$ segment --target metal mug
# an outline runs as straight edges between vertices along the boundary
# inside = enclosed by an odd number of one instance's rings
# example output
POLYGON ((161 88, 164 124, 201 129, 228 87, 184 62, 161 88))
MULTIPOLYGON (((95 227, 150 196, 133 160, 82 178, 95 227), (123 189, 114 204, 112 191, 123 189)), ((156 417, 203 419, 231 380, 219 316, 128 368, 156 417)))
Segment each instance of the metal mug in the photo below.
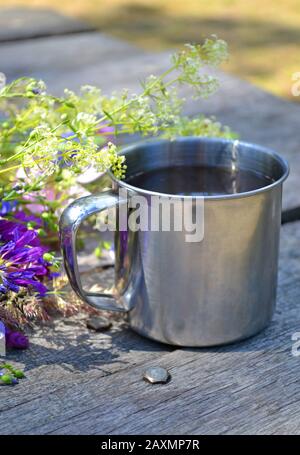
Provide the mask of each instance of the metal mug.
MULTIPOLYGON (((78 269, 75 244, 78 227, 88 216, 126 202, 118 197, 119 188, 127 189, 129 195, 136 194, 148 197, 153 192, 134 187, 125 181, 118 180, 109 172, 112 183, 112 190, 78 199, 65 209, 60 220, 60 234, 65 266, 71 285, 79 297, 97 309, 127 312, 130 327, 138 333, 155 340, 172 345, 202 347, 220 345, 244 339, 257 333, 267 326, 272 317, 276 301, 278 258, 282 203, 282 185, 289 172, 288 163, 273 151, 257 145, 239 142, 234 166, 272 177, 274 183, 248 192, 204 197, 204 239, 197 243, 186 243, 185 231, 173 233, 144 231, 115 233, 115 294, 111 295, 85 292, 82 287, 78 269)), ((233 141, 216 138, 184 137, 173 141, 161 140, 151 140, 129 146, 121 152, 126 158, 128 176, 156 169, 180 165, 222 166, 226 167, 232 164, 233 141)))

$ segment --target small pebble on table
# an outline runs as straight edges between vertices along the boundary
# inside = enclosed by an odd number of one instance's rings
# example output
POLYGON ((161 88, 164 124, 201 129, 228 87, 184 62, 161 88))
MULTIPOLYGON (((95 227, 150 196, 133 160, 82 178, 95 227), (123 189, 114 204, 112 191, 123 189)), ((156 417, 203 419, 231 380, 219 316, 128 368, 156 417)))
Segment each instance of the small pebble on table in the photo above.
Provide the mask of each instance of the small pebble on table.
POLYGON ((93 316, 88 319, 86 323, 87 327, 87 328, 91 329, 95 331, 104 331, 109 329, 112 325, 112 323, 106 318, 98 316, 93 316))

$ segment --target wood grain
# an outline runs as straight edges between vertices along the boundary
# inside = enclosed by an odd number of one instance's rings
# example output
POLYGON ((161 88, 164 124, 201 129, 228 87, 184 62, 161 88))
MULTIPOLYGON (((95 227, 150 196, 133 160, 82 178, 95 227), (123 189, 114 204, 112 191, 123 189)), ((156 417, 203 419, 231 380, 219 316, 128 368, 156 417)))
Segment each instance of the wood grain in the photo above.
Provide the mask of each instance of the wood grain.
POLYGON ((14 41, 57 35, 63 35, 90 31, 92 27, 81 21, 71 18, 49 9, 40 9, 16 7, 15 8, 1 7, 0 12, 0 43, 14 41))
POLYGON ((257 336, 244 342, 214 349, 172 349, 139 337, 125 328, 120 320, 115 322, 113 334, 88 334, 81 321, 68 320, 57 325, 54 331, 50 328, 34 335, 32 348, 27 352, 15 355, 15 359, 27 365, 27 379, 14 389, 0 388, 0 397, 2 421, 0 433, 5 434, 44 434, 48 433, 69 434, 261 434, 283 433, 300 434, 300 419, 299 415, 300 391, 299 379, 300 359, 291 355, 292 342, 291 337, 294 332, 300 331, 300 313, 297 303, 300 296, 299 280, 300 270, 300 222, 283 226, 280 265, 278 305, 274 319, 270 327, 257 336), (150 365, 161 365, 171 371, 172 381, 165 385, 153 386, 142 381, 142 372, 150 365))
MULTIPOLYGON (((300 434, 300 392, 299 380, 300 358, 291 356, 292 333, 300 331, 300 312, 298 306, 300 299, 300 222, 285 224, 282 230, 282 238, 277 311, 269 328, 257 336, 242 343, 216 349, 176 349, 142 338, 130 331, 120 315, 112 315, 113 327, 110 332, 96 333, 86 330, 84 315, 54 322, 53 326, 39 328, 32 336, 29 351, 11 353, 8 359, 17 365, 25 367, 27 376, 16 388, 0 387, 1 434, 104 434, 282 434, 300 434), (152 386, 142 380, 142 372, 151 365, 160 365, 169 369, 172 375, 172 381, 165 385, 152 386)), ((168 65, 169 53, 146 53, 126 43, 97 33, 86 33, 73 36, 57 36, 0 45, 0 71, 4 71, 10 79, 23 75, 31 75, 45 79, 51 89, 58 93, 65 87, 76 89, 82 84, 89 83, 100 86, 108 93, 126 86, 135 91, 139 89, 137 82, 148 74, 162 71, 168 65)), ((186 113, 193 114, 203 112, 215 115, 241 134, 241 138, 275 148, 290 160, 292 174, 286 185, 284 205, 289 208, 299 205, 298 177, 300 172, 299 143, 299 106, 279 99, 237 78, 218 72, 221 82, 220 93, 207 101, 188 103, 186 113)), ((97 271, 89 276, 89 284, 102 282, 104 288, 112 283, 113 271, 109 268, 101 272, 97 271)), ((83 267, 88 263, 82 257, 83 267)))

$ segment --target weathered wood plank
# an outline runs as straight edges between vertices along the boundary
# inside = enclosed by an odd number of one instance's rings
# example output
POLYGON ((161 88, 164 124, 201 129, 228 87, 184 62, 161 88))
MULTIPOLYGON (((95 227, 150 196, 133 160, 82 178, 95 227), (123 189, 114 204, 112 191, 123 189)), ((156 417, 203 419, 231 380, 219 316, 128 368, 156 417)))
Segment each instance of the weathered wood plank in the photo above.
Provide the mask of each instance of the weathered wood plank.
MULTIPOLYGON (((283 433, 300 434, 299 409, 299 359, 291 355, 291 334, 300 330, 300 315, 296 303, 300 296, 299 278, 300 274, 300 222, 283 226, 282 235, 278 305, 274 321, 266 331, 251 340, 223 348, 202 350, 190 349, 174 350, 142 338, 128 330, 120 317, 114 316, 113 331, 101 334, 87 332, 82 316, 55 322, 54 326, 37 330, 33 336, 31 349, 22 353, 13 353, 9 358, 26 367, 28 377, 15 388, 0 388, 0 409, 3 415, 0 433, 81 433, 140 433, 182 434, 231 433, 283 433), (166 386, 151 386, 140 380, 143 370, 154 363, 170 368, 173 378, 166 386)), ((101 86, 106 93, 125 86, 137 91, 137 81, 152 72, 164 71, 168 64, 168 53, 147 54, 129 45, 102 35, 90 33, 70 37, 33 40, 17 44, 9 43, 0 45, 0 69, 10 78, 28 74, 45 79, 51 88, 58 92, 67 86, 74 89, 85 83, 101 86)), ((299 206, 298 175, 300 169, 298 123, 300 109, 298 105, 281 100, 229 75, 218 73, 222 80, 219 94, 207 101, 187 104, 187 113, 194 114, 200 111, 215 115, 241 133, 241 138, 274 147, 290 159, 292 174, 286 186, 285 207, 299 206)), ((112 282, 112 269, 98 276, 106 286, 112 282)))
POLYGON ((81 21, 63 15, 51 10, 45 9, 23 8, 19 7, 15 8, 10 8, 0 7, 0 43, 2 42, 15 41, 40 37, 74 33, 86 32, 92 30, 91 26, 81 21))
MULTIPOLYGON (((134 91, 139 90, 139 81, 151 73, 158 73, 166 69, 169 63, 169 53, 147 53, 121 41, 96 33, 89 33, 76 36, 56 37, 19 43, 11 43, 0 45, 0 70, 7 74, 8 80, 23 75, 35 76, 44 79, 52 90, 60 94, 65 87, 77 90, 83 83, 101 86, 104 92, 109 92, 126 87, 134 91)), ((246 82, 227 74, 216 72, 221 81, 220 91, 208 100, 189 102, 185 112, 192 115, 202 112, 215 116, 240 134, 241 139, 259 143, 273 148, 284 155, 291 163, 291 174, 285 185, 284 198, 284 209, 300 205, 298 183, 300 171, 299 132, 300 105, 280 99, 246 82)))
POLYGON ((85 326, 85 319, 81 317, 74 317, 62 322, 57 322, 51 327, 38 330, 31 338, 31 348, 25 353, 9 353, 9 360, 18 366, 25 367, 27 379, 20 382, 18 386, 8 389, 1 386, 0 395, 0 413, 23 405, 27 406, 38 397, 49 397, 49 395, 67 387, 71 389, 78 384, 88 383, 92 381, 98 382, 102 376, 109 376, 117 372, 142 363, 149 359, 154 361, 166 352, 170 352, 172 348, 155 343, 140 337, 129 330, 124 322, 113 319, 113 328, 108 332, 99 333, 88 331, 85 326))
POLYGON ((129 434, 267 434, 283 432, 300 435, 300 390, 299 381, 300 359, 291 355, 292 340, 290 335, 300 330, 300 312, 295 304, 300 298, 299 280, 300 266, 300 222, 283 226, 280 263, 278 306, 272 325, 261 334, 244 342, 214 349, 179 349, 172 352, 161 350, 162 346, 124 331, 116 346, 111 341, 102 352, 103 335, 87 336, 83 327, 76 327, 74 320, 66 321, 63 325, 70 324, 69 328, 57 329, 55 335, 50 329, 34 336, 32 350, 20 355, 23 362, 30 358, 28 378, 8 393, 6 388, 0 389, 2 420, 0 432, 7 433, 114 434, 122 433, 129 434), (163 386, 152 386, 142 381, 142 373, 146 367, 155 364, 168 368, 173 376, 171 382, 163 386), (114 362, 124 361, 126 365, 114 367, 114 362))
MULTIPOLYGON (((6 388, 0 388, 0 412, 27 402, 39 396, 46 395, 67 385, 71 387, 79 383, 84 383, 103 376, 110 375, 118 371, 160 356, 166 352, 171 352, 174 348, 156 343, 141 337, 128 329, 125 318, 117 313, 102 313, 112 321, 113 325, 109 331, 103 332, 96 332, 86 329, 86 320, 89 315, 82 312, 81 314, 67 319, 58 319, 43 327, 36 327, 30 339, 30 349, 23 352, 11 351, 8 358, 27 371, 27 379, 14 388, 10 389, 9 395, 6 388)), ((109 288, 113 285, 114 277, 114 268, 90 271, 83 275, 83 283, 86 289, 90 289, 96 285, 98 291, 109 288)), ((69 302, 72 296, 68 295, 69 302)), ((72 297, 76 302, 76 297, 72 297)))
MULTIPOLYGON (((64 88, 77 89, 82 85, 87 84, 101 85, 101 80, 106 79, 107 87, 114 90, 115 77, 120 80, 122 73, 122 61, 144 53, 131 45, 115 38, 109 37, 103 34, 91 32, 82 34, 38 39, 15 43, 0 43, 0 70, 5 73, 8 79, 11 80, 22 75, 40 78, 46 81, 50 89, 57 93, 62 93, 64 88), (112 71, 106 66, 114 62, 116 71, 112 71)), ((128 75, 123 74, 127 81, 128 75)), ((135 67, 131 69, 133 75, 135 67)), ((136 85, 136 78, 132 79, 136 85)))

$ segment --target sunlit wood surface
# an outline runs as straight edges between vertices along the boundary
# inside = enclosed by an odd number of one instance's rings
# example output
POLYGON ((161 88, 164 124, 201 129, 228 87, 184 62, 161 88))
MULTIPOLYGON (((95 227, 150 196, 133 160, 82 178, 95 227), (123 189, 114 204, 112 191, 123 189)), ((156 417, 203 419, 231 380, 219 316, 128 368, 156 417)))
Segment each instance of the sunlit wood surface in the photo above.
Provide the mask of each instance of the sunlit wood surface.
MULTIPOLYGON (((121 316, 113 316, 113 329, 104 333, 92 333, 86 328, 84 315, 64 320, 58 320, 51 326, 38 329, 31 338, 31 346, 28 351, 8 353, 10 360, 25 368, 27 378, 14 388, 0 387, 1 434, 156 434, 280 434, 285 433, 300 434, 300 358, 292 355, 292 334, 300 331, 300 222, 283 225, 282 234, 277 312, 272 323, 264 332, 249 340, 229 346, 209 349, 177 349, 144 339, 130 331, 121 316), (147 366, 162 366, 170 371, 172 378, 168 384, 153 386, 142 381, 142 375, 147 366)), ((168 65, 169 53, 146 53, 124 42, 96 32, 78 30, 72 34, 68 28, 66 35, 61 31, 51 36, 0 43, 0 70, 6 74, 8 79, 26 75, 43 78, 53 92, 60 93, 65 86, 74 90, 87 83, 100 86, 106 92, 127 87, 135 91, 139 90, 138 81, 150 73, 160 72, 168 65)), ((240 133, 241 139, 257 142, 274 148, 290 160, 291 176, 285 186, 284 209, 300 206, 299 184, 300 166, 299 150, 300 136, 299 132, 300 106, 277 98, 239 79, 220 73, 221 88, 218 94, 208 101, 188 103, 187 112, 191 114, 202 112, 214 115, 240 133)), ((90 284, 100 281, 105 287, 113 283, 113 268, 107 268, 89 273, 90 284)))

